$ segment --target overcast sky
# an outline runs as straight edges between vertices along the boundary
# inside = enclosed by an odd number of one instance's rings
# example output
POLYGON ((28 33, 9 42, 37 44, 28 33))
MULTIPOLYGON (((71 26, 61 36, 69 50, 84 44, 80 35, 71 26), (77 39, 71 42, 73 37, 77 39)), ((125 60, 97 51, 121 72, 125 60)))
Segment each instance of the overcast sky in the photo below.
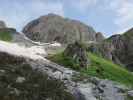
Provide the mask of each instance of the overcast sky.
POLYGON ((109 36, 115 33, 121 33, 126 30, 131 29, 129 28, 133 27, 133 0, 0 0, 0 20, 6 21, 5 22, 9 25, 7 26, 13 27, 20 31, 21 31, 24 25, 30 21, 40 16, 45 15, 49 13, 53 13, 57 14, 70 18, 79 20, 82 22, 86 23, 86 24, 91 26, 97 31, 103 32, 106 36, 109 36))

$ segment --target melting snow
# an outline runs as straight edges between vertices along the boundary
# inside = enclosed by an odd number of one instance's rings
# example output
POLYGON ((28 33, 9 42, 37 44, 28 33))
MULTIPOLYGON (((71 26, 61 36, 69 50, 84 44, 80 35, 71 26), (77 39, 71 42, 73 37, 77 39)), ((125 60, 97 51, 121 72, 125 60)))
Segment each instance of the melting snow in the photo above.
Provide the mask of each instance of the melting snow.
POLYGON ((52 44, 50 44, 50 46, 57 47, 61 47, 61 44, 57 42, 56 42, 52 44))
POLYGON ((47 54, 45 50, 42 46, 34 46, 30 47, 20 46, 19 45, 15 43, 11 43, 3 41, 0 41, 0 51, 9 53, 10 54, 16 55, 19 56, 27 57, 32 59, 36 59, 34 60, 39 59, 44 59, 44 56, 48 55, 47 54))

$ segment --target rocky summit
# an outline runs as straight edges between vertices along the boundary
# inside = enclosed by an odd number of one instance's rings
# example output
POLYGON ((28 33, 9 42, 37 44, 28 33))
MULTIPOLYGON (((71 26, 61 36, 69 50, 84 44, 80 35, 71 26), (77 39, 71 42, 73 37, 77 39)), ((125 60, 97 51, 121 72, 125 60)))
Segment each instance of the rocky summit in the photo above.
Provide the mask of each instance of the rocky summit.
POLYGON ((24 27, 23 32, 26 36, 35 41, 46 42, 51 42, 55 41, 59 42, 63 44, 67 44, 75 42, 77 40, 81 40, 85 42, 92 41, 100 41, 99 38, 100 40, 102 36, 98 35, 93 28, 82 23, 80 21, 68 19, 69 18, 64 18, 58 15, 52 14, 47 14, 49 15, 42 16, 39 18, 34 20, 29 23, 24 27))

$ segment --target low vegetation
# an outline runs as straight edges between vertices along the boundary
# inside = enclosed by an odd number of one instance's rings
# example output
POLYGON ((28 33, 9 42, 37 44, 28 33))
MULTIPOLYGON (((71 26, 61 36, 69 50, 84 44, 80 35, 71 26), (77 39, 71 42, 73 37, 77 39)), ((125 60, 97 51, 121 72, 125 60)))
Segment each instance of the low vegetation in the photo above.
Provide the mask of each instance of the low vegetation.
MULTIPOLYGON (((62 82, 58 80, 54 79, 53 79, 49 77, 45 74, 36 69, 33 70, 30 65, 22 62, 25 60, 18 58, 12 58, 12 60, 10 60, 10 56, 4 56, 6 57, 5 60, 0 60, 0 100, 75 100, 73 96, 68 92, 67 92, 66 88, 62 82)), ((2 59, 1 57, 0 59, 2 59)))
POLYGON ((0 40, 7 41, 11 41, 12 37, 11 33, 7 31, 0 31, 0 40))
POLYGON ((102 58, 94 54, 89 52, 88 54, 88 58, 91 62, 91 65, 86 67, 87 68, 80 68, 79 64, 76 64, 74 60, 71 58, 67 56, 64 56, 63 53, 60 53, 53 56, 50 56, 49 59, 61 65, 64 65, 65 66, 81 72, 83 74, 89 75, 92 76, 98 77, 102 79, 107 79, 115 81, 126 85, 129 86, 133 87, 133 74, 129 72, 125 69, 117 65, 112 63, 112 62, 102 58))

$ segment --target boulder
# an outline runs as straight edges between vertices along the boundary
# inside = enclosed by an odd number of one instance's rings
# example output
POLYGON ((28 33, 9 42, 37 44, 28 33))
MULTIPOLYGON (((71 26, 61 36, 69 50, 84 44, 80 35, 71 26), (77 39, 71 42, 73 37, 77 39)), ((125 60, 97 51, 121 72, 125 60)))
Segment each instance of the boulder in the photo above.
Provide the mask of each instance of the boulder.
POLYGON ((78 65, 82 68, 83 67, 84 68, 89 66, 90 65, 90 61, 88 59, 86 48, 85 49, 84 44, 81 43, 76 41, 75 43, 71 44, 68 45, 64 52, 64 55, 70 57, 78 64, 80 64, 78 65))

